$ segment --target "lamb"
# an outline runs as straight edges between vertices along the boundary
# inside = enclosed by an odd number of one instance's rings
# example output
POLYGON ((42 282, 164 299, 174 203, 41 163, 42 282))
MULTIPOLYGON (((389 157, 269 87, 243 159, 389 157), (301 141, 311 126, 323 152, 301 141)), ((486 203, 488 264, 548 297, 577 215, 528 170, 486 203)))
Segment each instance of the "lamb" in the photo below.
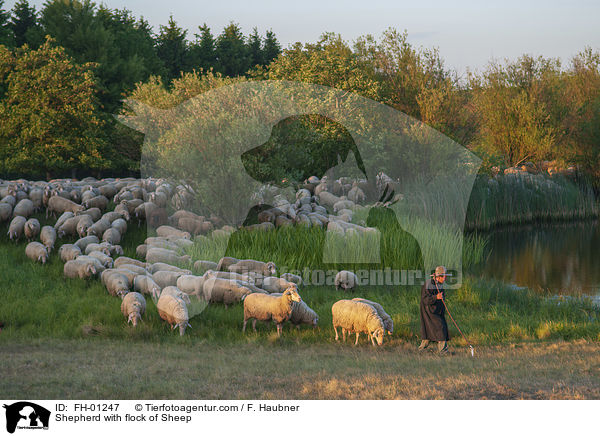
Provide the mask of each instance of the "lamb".
POLYGON ((26 247, 25 252, 26 256, 30 259, 36 262, 39 262, 43 264, 47 263, 48 257, 48 252, 45 246, 38 242, 30 242, 26 247))
POLYGON ((112 268, 113 266, 113 259, 109 256, 102 252, 98 251, 93 251, 89 253, 90 258, 91 257, 95 258, 101 263, 104 268, 112 268))
POLYGON ((178 278, 184 274, 180 272, 172 271, 158 271, 152 275, 153 280, 162 288, 169 286, 176 286, 178 278))
POLYGON ((223 303, 226 308, 230 305, 243 300, 247 295, 251 294, 251 290, 234 280, 215 278, 210 278, 205 280, 203 288, 204 299, 212 303, 223 303))
POLYGON ((93 264, 81 261, 74 259, 66 262, 63 269, 64 275, 67 278, 72 278, 87 279, 93 277, 98 273, 93 264))
POLYGON ((20 216, 28 218, 34 213, 34 205, 32 201, 26 198, 20 201, 14 206, 13 213, 13 217, 20 216))
POLYGON ((43 226, 40 233, 40 238, 41 242, 45 245, 48 252, 49 253, 54 249, 54 245, 57 239, 57 234, 55 229, 51 226, 43 226))
POLYGON ((131 322, 134 328, 135 326, 136 328, 138 320, 140 320, 145 312, 146 307, 146 303, 145 299, 141 293, 135 292, 130 292, 125 295, 121 304, 121 311, 123 315, 128 319, 127 323, 131 322))
POLYGON ((30 241, 34 239, 39 235, 40 231, 40 224, 38 220, 34 218, 29 218, 31 219, 27 220, 24 226, 24 233, 28 241, 30 241))
POLYGON ((102 238, 104 242, 107 242, 112 245, 117 245, 120 243, 121 239, 121 234, 117 229, 113 228, 108 228, 103 234, 102 238))
POLYGON ((99 240, 97 236, 89 236, 83 237, 79 239, 74 243, 82 252, 86 252, 88 245, 93 244, 98 244, 99 240))
POLYGON ((299 302, 303 300, 294 288, 286 289, 280 297, 256 293, 248 295, 244 300, 244 320, 242 332, 245 332, 247 321, 252 319, 253 330, 256 331, 256 321, 259 320, 267 322, 273 320, 277 325, 278 338, 281 336, 282 326, 285 321, 289 320, 292 314, 293 306, 293 302, 299 302))
POLYGON ((58 195, 56 195, 49 198, 47 207, 46 212, 46 218, 50 214, 56 217, 56 213, 72 212, 74 215, 85 210, 85 207, 74 202, 68 199, 62 197, 58 195))
POLYGON ((142 294, 146 294, 151 295, 154 301, 157 302, 161 292, 161 288, 154 281, 151 276, 143 275, 136 275, 133 281, 133 287, 136 292, 141 292, 142 294))
POLYGON ((177 264, 181 263, 185 264, 191 262, 191 258, 189 255, 179 256, 175 251, 163 249, 153 247, 148 249, 146 257, 146 261, 150 263, 156 263, 160 262, 170 264, 177 264))
POLYGON ((292 288, 296 290, 298 289, 296 284, 292 282, 288 282, 288 281, 282 278, 274 277, 265 277, 262 282, 262 286, 261 287, 265 290, 270 293, 279 293, 283 292, 287 289, 292 288))
POLYGON ((181 298, 186 304, 186 305, 191 303, 189 295, 181 291, 178 287, 174 286, 167 286, 161 291, 160 296, 165 295, 171 295, 175 297, 181 298))
POLYGON ((112 296, 117 296, 123 299, 129 292, 131 285, 131 281, 127 275, 115 270, 106 270, 102 273, 101 278, 104 285, 108 292, 112 296), (110 271, 110 273, 106 272, 110 271))
POLYGON ((285 280, 289 282, 295 283, 298 287, 299 286, 303 285, 303 281, 301 276, 290 273, 285 273, 280 275, 280 277, 285 280))
POLYGON ((380 304, 367 299, 359 298, 353 298, 352 301, 357 301, 365 303, 370 305, 374 307, 377 313, 382 320, 384 325, 385 329, 390 336, 393 332, 393 319, 388 315, 380 304))
POLYGON ((337 273, 334 281, 336 290, 342 289, 345 291, 351 290, 352 292, 358 284, 358 279, 356 275, 352 272, 346 270, 342 270, 337 273))
MULTIPOLYGON (((313 328, 316 328, 319 318, 315 311, 308 306, 304 300, 300 302, 293 302, 292 309, 292 314, 289 320, 292 324, 296 325, 296 328, 299 330, 301 324, 308 324, 313 326, 313 328)), ((274 293, 270 296, 279 296, 284 295, 281 293, 274 293)))
POLYGON ((232 265, 240 261, 238 259, 231 257, 224 257, 219 260, 216 271, 228 271, 228 268, 232 265))
POLYGON ((180 272, 183 274, 190 275, 191 271, 189 270, 180 268, 166 263, 159 262, 153 264, 148 267, 149 272, 153 274, 159 271, 171 271, 180 272))
POLYGON ((267 263, 250 259, 245 260, 241 260, 230 266, 229 267, 229 271, 244 274, 242 273, 255 272, 261 274, 266 277, 271 276, 276 274, 276 265, 272 262, 267 262, 267 263))
POLYGON ((333 304, 332 309, 332 319, 333 325, 336 335, 335 340, 339 340, 337 328, 341 326, 343 339, 345 342, 346 333, 356 333, 356 338, 355 345, 357 345, 360 333, 367 333, 371 339, 373 346, 375 346, 375 339, 379 345, 382 345, 385 328, 382 320, 377 313, 376 309, 371 305, 361 302, 349 300, 340 300, 333 304))
POLYGON ((20 216, 15 216, 10 223, 8 233, 9 239, 17 242, 23 234, 24 230, 25 223, 27 222, 27 218, 20 216))
POLYGON ((157 307, 158 313, 161 318, 171 325, 171 328, 179 327, 180 336, 184 335, 186 327, 190 327, 188 313, 186 303, 180 298, 167 294, 158 298, 157 307))
POLYGON ((218 267, 217 263, 209 261, 201 260, 197 260, 199 261, 194 262, 193 267, 194 271, 203 274, 209 270, 211 270, 218 271, 218 267))
POLYGON ((147 268, 148 264, 132 258, 124 256, 121 256, 114 261, 114 266, 118 268, 119 266, 123 264, 132 264, 143 268, 147 268))
POLYGON ((161 237, 165 237, 174 236, 179 238, 190 239, 191 239, 191 236, 189 232, 184 232, 173 227, 164 225, 159 227, 156 230, 158 236, 161 237))
POLYGON ((59 250, 59 256, 63 262, 67 262, 73 260, 82 255, 81 249, 73 244, 63 244, 59 250))

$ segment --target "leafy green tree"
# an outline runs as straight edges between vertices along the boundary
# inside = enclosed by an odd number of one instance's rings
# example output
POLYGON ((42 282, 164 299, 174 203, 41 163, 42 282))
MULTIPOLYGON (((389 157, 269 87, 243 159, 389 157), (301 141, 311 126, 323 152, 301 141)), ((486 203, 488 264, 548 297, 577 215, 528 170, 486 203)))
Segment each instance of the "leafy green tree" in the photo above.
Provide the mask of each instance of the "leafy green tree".
POLYGON ((12 10, 12 15, 9 24, 14 36, 14 45, 20 48, 23 44, 27 43, 31 46, 37 47, 42 42, 41 37, 41 30, 38 24, 38 19, 36 10, 34 6, 30 6, 28 0, 19 0, 14 6, 12 10))
POLYGON ((250 60, 244 37, 238 24, 230 23, 217 38, 216 47, 216 52, 219 69, 225 76, 233 77, 243 75, 250 68, 250 60))
POLYGON ((88 64, 78 66, 62 47, 54 47, 50 38, 37 50, 32 50, 26 45, 12 53, 0 46, 0 57, 9 73, 4 76, 7 90, 5 97, 0 103, 0 161, 2 165, 2 172, 23 175, 39 175, 46 171, 48 176, 79 168, 99 169, 107 166, 105 144, 102 139, 103 121, 99 115, 95 97, 96 89, 95 78, 88 64))
POLYGON ((170 16, 167 26, 160 26, 160 32, 156 39, 156 47, 158 56, 163 62, 166 69, 166 76, 169 81, 180 76, 182 71, 187 71, 189 67, 189 50, 188 43, 186 39, 187 31, 178 26, 175 20, 170 16))

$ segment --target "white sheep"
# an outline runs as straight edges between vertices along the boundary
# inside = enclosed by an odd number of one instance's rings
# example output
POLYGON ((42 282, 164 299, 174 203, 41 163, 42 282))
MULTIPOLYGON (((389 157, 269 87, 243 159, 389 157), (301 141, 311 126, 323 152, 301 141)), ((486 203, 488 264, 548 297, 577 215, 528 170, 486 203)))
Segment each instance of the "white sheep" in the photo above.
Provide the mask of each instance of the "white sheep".
POLYGON ((160 317, 168 323, 170 324, 172 329, 179 327, 180 336, 183 336, 187 327, 191 327, 189 320, 188 312, 186 303, 180 298, 167 294, 158 298, 157 309, 160 317))
POLYGON ((157 302, 160 296, 161 290, 160 286, 153 280, 151 276, 145 275, 136 275, 133 281, 133 287, 134 291, 144 294, 152 295, 153 301, 157 302))
POLYGON ((135 326, 136 328, 138 320, 140 320, 145 312, 146 307, 146 303, 145 299, 141 293, 135 292, 130 292, 125 295, 121 304, 121 311, 123 315, 127 318, 127 323, 131 322, 134 328, 135 326))
POLYGON ((193 294, 199 296, 203 296, 203 287, 205 280, 205 276, 186 275, 188 274, 179 276, 177 280, 176 285, 180 290, 187 294, 193 294))
MULTIPOLYGON (((105 246, 98 243, 89 243, 85 245, 85 248, 83 252, 87 255, 88 255, 92 252, 97 251, 99 251, 109 256, 110 256, 110 252, 109 248, 105 246)), ((78 247, 81 246, 76 243, 74 244, 78 247)), ((97 239, 95 236, 93 237, 97 239)))
POLYGON ((159 237, 166 237, 173 236, 179 238, 187 239, 191 239, 191 236, 189 232, 184 232, 173 227, 164 225, 157 228, 156 232, 159 237))
POLYGON ((99 238, 103 236, 104 232, 110 228, 111 224, 111 222, 107 219, 103 217, 88 228, 87 233, 88 236, 94 235, 95 236, 99 237, 99 238))
POLYGON ((98 208, 90 208, 85 210, 77 213, 79 214, 77 215, 87 215, 91 217, 93 222, 94 222, 98 221, 101 217, 102 215, 102 211, 98 208))
POLYGON ((114 221, 111 223, 112 228, 116 229, 121 235, 125 234, 127 230, 127 223, 124 219, 120 218, 119 218, 114 221))
POLYGON ((219 271, 228 271, 228 268, 232 265, 240 261, 238 259, 231 257, 222 257, 218 262, 216 270, 219 271))
POLYGON ((281 278, 289 282, 295 283, 298 287, 303 285, 303 281, 301 276, 290 273, 285 273, 280 275, 281 278))
POLYGON ((336 290, 342 289, 345 291, 351 290, 352 292, 358 284, 358 279, 356 275, 352 272, 346 270, 342 270, 337 273, 334 281, 336 290))
POLYGON ((76 215, 72 212, 63 212, 59 217, 54 225, 54 229, 58 230, 66 220, 75 216, 76 215))
POLYGON ((121 233, 115 228, 111 227, 104 232, 102 236, 102 241, 107 242, 112 245, 117 245, 120 243, 121 239, 121 233))
POLYGON ((191 258, 189 255, 179 256, 175 251, 152 247, 147 250, 146 261, 150 263, 155 263, 180 264, 186 264, 190 262, 191 258))
POLYGON ((218 264, 214 262, 210 261, 202 260, 198 260, 194 262, 193 267, 194 271, 203 274, 207 271, 210 270, 218 271, 218 264))
POLYGON ((391 317, 387 313, 379 303, 369 300, 362 298, 354 298, 351 300, 362 302, 373 306, 382 320, 384 324, 385 329, 390 336, 393 332, 393 321, 391 317))
POLYGON ((165 295, 171 295, 175 297, 181 298, 186 304, 190 304, 191 302, 189 295, 184 292, 181 290, 176 286, 168 286, 161 290, 160 296, 165 295))
POLYGON ((4 202, 0 202, 0 222, 4 222, 10 220, 12 216, 12 212, 13 208, 10 204, 4 202))
POLYGON ((74 259, 66 262, 63 269, 64 276, 67 278, 73 278, 88 279, 93 277, 98 273, 94 265, 90 263, 81 261, 74 259))
POLYGON ((25 217, 19 216, 15 216, 10 223, 8 233, 9 239, 17 242, 23 234, 25 224, 27 220, 25 217))
POLYGON ((98 251, 93 251, 88 254, 88 255, 97 259, 98 259, 104 268, 112 268, 113 266, 113 259, 109 256, 102 252, 98 251))
POLYGON ((297 291, 298 289, 296 284, 288 281, 282 278, 274 277, 264 277, 261 287, 265 290, 270 293, 279 293, 283 292, 287 289, 292 288, 297 291))
POLYGON ((272 262, 264 262, 251 259, 247 259, 245 260, 241 260, 228 267, 229 272, 236 272, 242 274, 250 272, 255 272, 261 274, 266 277, 268 276, 272 276, 276 274, 276 265, 272 262))
POLYGON ((114 261, 114 265, 117 269, 120 265, 125 264, 130 264, 138 266, 143 268, 147 268, 148 264, 145 262, 139 261, 139 260, 124 256, 120 256, 114 261))
POLYGON ((152 275, 153 280, 163 289, 168 286, 174 286, 177 284, 177 280, 180 276, 185 275, 181 272, 173 271, 158 271, 152 275))
POLYGON ((14 206, 13 213, 13 217, 17 216, 21 216, 27 218, 34 213, 34 205, 32 201, 26 198, 20 201, 14 206))
POLYGON ((356 338, 355 345, 357 345, 360 333, 366 333, 371 339, 373 346, 375 346, 375 339, 380 346, 383 342, 385 328, 382 320, 374 307, 368 304, 356 301, 348 300, 340 300, 332 305, 332 319, 333 327, 336 333, 335 340, 339 340, 337 328, 341 326, 343 339, 345 342, 346 333, 356 333, 356 338))
POLYGON ((47 263, 48 257, 48 252, 45 246, 38 242, 30 242, 26 247, 25 252, 26 256, 30 259, 36 262, 39 262, 43 264, 47 263))
POLYGON ((49 254, 54 248, 57 238, 57 234, 55 229, 51 226, 45 226, 41 228, 40 236, 40 240, 46 247, 49 254))
POLYGON ((73 244, 76 245, 82 252, 86 252, 86 248, 91 244, 98 244, 100 239, 96 236, 90 236, 82 237, 78 240, 73 244))
POLYGON ((85 207, 74 202, 68 199, 62 197, 58 195, 56 195, 49 198, 47 207, 46 212, 46 218, 50 213, 55 217, 57 213, 72 212, 74 215, 86 209, 85 207))
POLYGON ((112 270, 107 270, 103 272, 101 278, 103 283, 109 294, 113 296, 117 296, 123 299, 129 292, 131 287, 131 281, 127 275, 119 271, 112 270), (111 271, 110 273, 106 274, 106 271, 111 271))
POLYGON ((147 269, 138 265, 129 263, 122 263, 117 267, 120 269, 126 269, 133 272, 138 275, 149 275, 149 273, 147 269))
POLYGON ((247 321, 252 319, 253 330, 256 331, 256 320, 267 322, 272 320, 276 323, 278 336, 281 337, 282 326, 285 321, 289 320, 292 314, 293 306, 293 302, 298 302, 303 301, 295 289, 291 288, 285 291, 281 296, 274 296, 257 293, 253 293, 246 296, 244 300, 244 319, 242 332, 245 332, 247 321))
POLYGON ((114 245, 107 242, 103 242, 99 244, 100 246, 106 248, 108 251, 108 255, 109 255, 114 258, 114 257, 123 255, 124 253, 123 249, 121 245, 114 245))
POLYGON ((29 218, 31 219, 27 220, 24 226, 24 234, 28 241, 30 241, 34 239, 39 235, 40 231, 40 224, 38 220, 34 218, 29 218))
POLYGON ((82 238, 87 235, 87 231, 94 223, 92 217, 88 215, 79 215, 79 219, 76 225, 76 231, 80 238, 82 238))
POLYGON ((152 264, 147 267, 148 271, 153 274, 154 273, 160 271, 169 271, 180 272, 183 274, 190 275, 192 272, 189 270, 180 268, 176 266, 161 262, 157 262, 152 264))
POLYGON ((218 278, 208 278, 204 282, 202 291, 204 295, 204 300, 213 303, 223 303, 226 308, 230 305, 241 301, 252 292, 248 287, 241 285, 238 281, 218 278))
POLYGON ((63 244, 59 249, 59 256, 63 262, 67 262, 75 259, 82 254, 81 250, 73 244, 63 244))

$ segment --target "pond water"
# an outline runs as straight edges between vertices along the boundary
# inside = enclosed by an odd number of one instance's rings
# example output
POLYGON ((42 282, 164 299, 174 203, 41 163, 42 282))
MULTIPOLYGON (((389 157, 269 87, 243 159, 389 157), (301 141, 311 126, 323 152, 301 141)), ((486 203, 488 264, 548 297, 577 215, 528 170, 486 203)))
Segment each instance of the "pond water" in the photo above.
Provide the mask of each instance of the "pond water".
POLYGON ((565 224, 541 225, 529 225, 506 228, 488 233, 487 260, 472 269, 473 273, 485 277, 490 277, 519 286, 527 287, 540 292, 558 295, 591 295, 596 297, 600 296, 600 225, 597 220, 565 224))

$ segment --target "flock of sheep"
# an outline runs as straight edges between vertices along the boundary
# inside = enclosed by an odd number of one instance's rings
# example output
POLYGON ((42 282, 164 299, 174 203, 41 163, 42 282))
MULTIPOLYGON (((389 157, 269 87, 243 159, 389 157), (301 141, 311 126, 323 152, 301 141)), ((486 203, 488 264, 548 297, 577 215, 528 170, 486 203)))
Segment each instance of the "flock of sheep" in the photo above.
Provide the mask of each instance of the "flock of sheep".
MULTIPOLYGON (((58 239, 77 239, 72 243, 63 243, 58 251, 65 277, 83 279, 99 278, 109 294, 122 299, 121 310, 126 320, 136 326, 146 311, 146 295, 151 297, 161 318, 184 335, 190 319, 208 304, 244 304, 243 332, 249 320, 256 331, 256 321, 275 322, 280 337, 284 322, 289 321, 298 327, 302 324, 317 326, 319 316, 301 298, 298 288, 303 285, 301 277, 287 273, 277 277, 277 266, 272 262, 224 257, 218 263, 202 260, 193 261, 185 251, 193 245, 192 236, 235 231, 213 215, 207 219, 184 209, 189 200, 189 192, 184 186, 174 186, 164 180, 127 178, 98 180, 88 177, 80 181, 65 179, 43 182, 18 181, 0 182, 0 221, 9 222, 8 238, 16 242, 25 237, 29 242, 24 252, 30 260, 44 264, 54 250, 58 239), (136 250, 136 256, 144 261, 124 256, 120 243, 132 218, 143 221, 156 230, 157 236, 147 238, 136 250), (47 216, 56 217, 55 225, 42 227, 33 214, 45 210, 47 216), (112 202, 116 205, 113 211, 106 211, 112 202), (176 210, 169 216, 169 208, 176 210)), ((315 178, 309 178, 297 194, 295 203, 275 197, 275 208, 259 213, 259 223, 254 226, 263 230, 291 224, 323 226, 339 232, 371 231, 368 227, 351 223, 353 210, 366 200, 359 181, 347 183, 340 179, 332 183, 315 178), (330 215, 326 207, 331 208, 336 215, 330 215)), ((366 333, 373 344, 382 344, 385 333, 393 333, 392 319, 378 303, 359 298, 338 301, 332 306, 333 326, 338 340, 338 326, 345 341, 346 333, 356 333, 356 344, 361 333, 366 333)), ((340 271, 335 278, 336 289, 353 289, 358 281, 351 271, 340 271)))

